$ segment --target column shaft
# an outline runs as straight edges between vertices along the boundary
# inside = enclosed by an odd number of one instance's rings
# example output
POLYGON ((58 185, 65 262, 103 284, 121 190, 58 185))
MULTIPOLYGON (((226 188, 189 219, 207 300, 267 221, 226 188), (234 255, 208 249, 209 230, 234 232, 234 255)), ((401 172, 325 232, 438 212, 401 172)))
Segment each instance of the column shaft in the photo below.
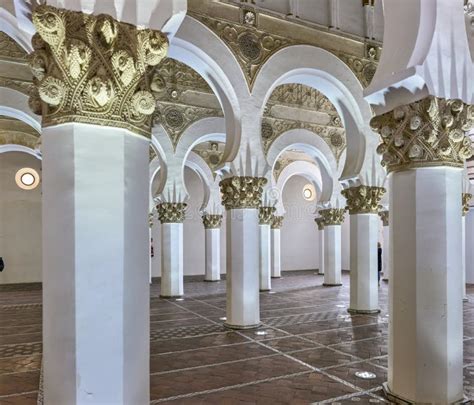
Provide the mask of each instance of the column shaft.
POLYGON ((461 226, 461 194, 462 174, 461 169, 440 167, 414 169, 392 173, 390 177, 391 190, 390 197, 390 238, 392 245, 393 266, 389 288, 390 293, 389 354, 388 392, 416 403, 452 403, 463 399, 463 356, 462 352, 463 322, 462 313, 461 226))
POLYGON ((162 223, 161 228, 161 289, 160 296, 164 298, 177 297, 182 296, 184 292, 183 283, 184 270, 183 269, 183 223, 178 222, 176 223, 162 223))
POLYGON ((324 257, 324 286, 338 286, 342 285, 341 274, 341 225, 326 225, 324 229, 324 248, 325 252, 324 257))
POLYGON ((324 245, 324 238, 325 240, 324 233, 324 229, 320 229, 318 232, 319 246, 318 245, 319 253, 319 266, 318 273, 322 275, 326 274, 325 273, 324 264, 324 256, 325 252, 324 245))
POLYGON ((48 404, 89 404, 94 403, 149 404, 149 269, 148 206, 148 159, 149 141, 123 129, 83 124, 69 123, 42 129, 43 249, 43 328, 44 402, 48 404))
POLYGON ((383 235, 382 258, 382 267, 383 277, 382 275, 383 280, 388 281, 390 280, 391 267, 390 250, 390 236, 389 225, 387 226, 383 226, 383 235))
POLYGON ((271 278, 281 278, 281 230, 278 228, 272 228, 271 231, 271 278))
POLYGON ((259 274, 258 270, 259 262, 259 216, 257 208, 228 209, 226 218, 227 224, 227 273, 226 277, 227 295, 227 326, 240 329, 256 327, 260 324, 259 303, 259 274))
POLYGON ((271 290, 271 233, 270 224, 260 224, 259 227, 260 254, 259 261, 260 291, 267 291, 271 290))
POLYGON ((209 228, 205 230, 205 281, 219 281, 220 279, 220 228, 209 228))
POLYGON ((370 313, 379 312, 378 297, 378 277, 377 254, 377 244, 379 225, 379 218, 377 213, 366 213, 364 214, 350 214, 350 303, 349 312, 354 313, 370 313))

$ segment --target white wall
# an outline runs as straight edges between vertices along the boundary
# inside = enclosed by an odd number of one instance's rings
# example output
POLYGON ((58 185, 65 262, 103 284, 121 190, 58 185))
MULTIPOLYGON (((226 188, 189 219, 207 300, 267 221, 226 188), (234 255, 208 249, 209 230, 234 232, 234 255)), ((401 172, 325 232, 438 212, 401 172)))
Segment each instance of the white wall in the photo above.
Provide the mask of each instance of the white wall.
POLYGON ((466 217, 466 283, 470 284, 474 284, 474 210, 472 207, 466 217))
POLYGON ((5 266, 4 271, 0 273, 0 284, 13 283, 40 282, 42 271, 42 237, 41 214, 41 183, 35 190, 22 190, 15 184, 15 175, 18 170, 24 167, 31 167, 41 174, 41 162, 29 154, 17 152, 0 153, 0 256, 4 258, 5 266))

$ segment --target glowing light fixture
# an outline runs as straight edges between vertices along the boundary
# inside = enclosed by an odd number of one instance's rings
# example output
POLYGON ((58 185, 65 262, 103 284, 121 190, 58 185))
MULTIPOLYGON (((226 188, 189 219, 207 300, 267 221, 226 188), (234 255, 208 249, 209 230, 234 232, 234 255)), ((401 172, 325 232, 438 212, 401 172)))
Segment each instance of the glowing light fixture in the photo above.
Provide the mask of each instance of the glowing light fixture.
POLYGON ((18 187, 25 190, 31 190, 35 189, 38 185, 40 181, 40 177, 38 173, 35 169, 29 168, 23 168, 18 170, 15 176, 15 180, 18 187))
POLYGON ((302 194, 304 199, 307 201, 312 201, 315 199, 316 195, 315 189, 313 185, 311 184, 306 184, 303 188, 302 194))

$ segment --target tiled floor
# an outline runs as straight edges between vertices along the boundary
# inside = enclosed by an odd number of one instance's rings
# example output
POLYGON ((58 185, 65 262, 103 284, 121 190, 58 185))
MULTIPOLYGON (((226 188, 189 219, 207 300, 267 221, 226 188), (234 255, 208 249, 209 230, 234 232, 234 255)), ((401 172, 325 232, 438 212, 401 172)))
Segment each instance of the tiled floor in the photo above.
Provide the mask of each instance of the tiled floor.
MULTIPOLYGON (((154 284, 151 289, 151 403, 178 404, 309 404, 315 402, 341 404, 357 402, 363 404, 381 403, 385 401, 380 388, 387 375, 387 284, 380 286, 381 315, 375 316, 350 316, 346 311, 349 294, 348 276, 344 276, 344 287, 322 288, 322 277, 310 272, 286 273, 284 278, 273 281, 273 292, 261 293, 262 335, 255 335, 256 330, 230 331, 222 326, 225 313, 225 282, 209 283, 194 280, 185 283, 185 300, 164 300, 159 298, 159 284, 154 284), (360 379, 354 374, 358 371, 369 371, 377 376, 371 380, 360 379)), ((41 355, 41 292, 35 285, 16 289, 0 287, 0 404, 36 404, 40 377, 41 355)), ((465 391, 470 398, 474 397, 474 288, 469 290, 471 302, 464 304, 465 325, 464 329, 465 391)))

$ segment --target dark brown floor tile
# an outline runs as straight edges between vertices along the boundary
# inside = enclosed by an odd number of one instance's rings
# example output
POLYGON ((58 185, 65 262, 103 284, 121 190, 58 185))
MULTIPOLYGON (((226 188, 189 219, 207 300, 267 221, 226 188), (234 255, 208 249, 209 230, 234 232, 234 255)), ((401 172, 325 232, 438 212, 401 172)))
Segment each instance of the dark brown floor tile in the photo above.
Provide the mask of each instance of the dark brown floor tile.
POLYGON ((387 355, 388 351, 388 337, 382 337, 360 341, 344 343, 331 346, 332 347, 343 352, 365 359, 387 355))
POLYGON ((243 361, 238 363, 227 364, 173 373, 151 376, 151 399, 166 398, 196 392, 249 382, 272 377, 281 376, 307 370, 307 368, 297 363, 279 355, 260 359, 243 361))
POLYGON ((325 345, 328 345, 353 341, 370 338, 380 337, 387 334, 387 328, 385 324, 374 324, 372 325, 367 325, 358 327, 335 330, 320 332, 313 334, 308 334, 303 337, 325 345))
POLYGON ((309 342, 305 340, 295 336, 287 337, 269 340, 263 340, 260 342, 282 352, 291 352, 297 350, 307 349, 314 348, 318 346, 316 343, 309 342))
POLYGON ((357 360, 352 356, 344 354, 338 352, 325 347, 317 347, 319 348, 309 349, 304 351, 293 353, 292 356, 314 367, 318 368, 322 368, 339 365, 351 362, 357 360))
POLYGON ((326 370, 326 372, 360 388, 366 390, 372 389, 380 386, 387 381, 387 371, 368 362, 360 362, 362 363, 348 364, 338 367, 326 370), (363 379, 356 376, 356 372, 362 372, 369 372, 375 374, 375 379, 363 379))

